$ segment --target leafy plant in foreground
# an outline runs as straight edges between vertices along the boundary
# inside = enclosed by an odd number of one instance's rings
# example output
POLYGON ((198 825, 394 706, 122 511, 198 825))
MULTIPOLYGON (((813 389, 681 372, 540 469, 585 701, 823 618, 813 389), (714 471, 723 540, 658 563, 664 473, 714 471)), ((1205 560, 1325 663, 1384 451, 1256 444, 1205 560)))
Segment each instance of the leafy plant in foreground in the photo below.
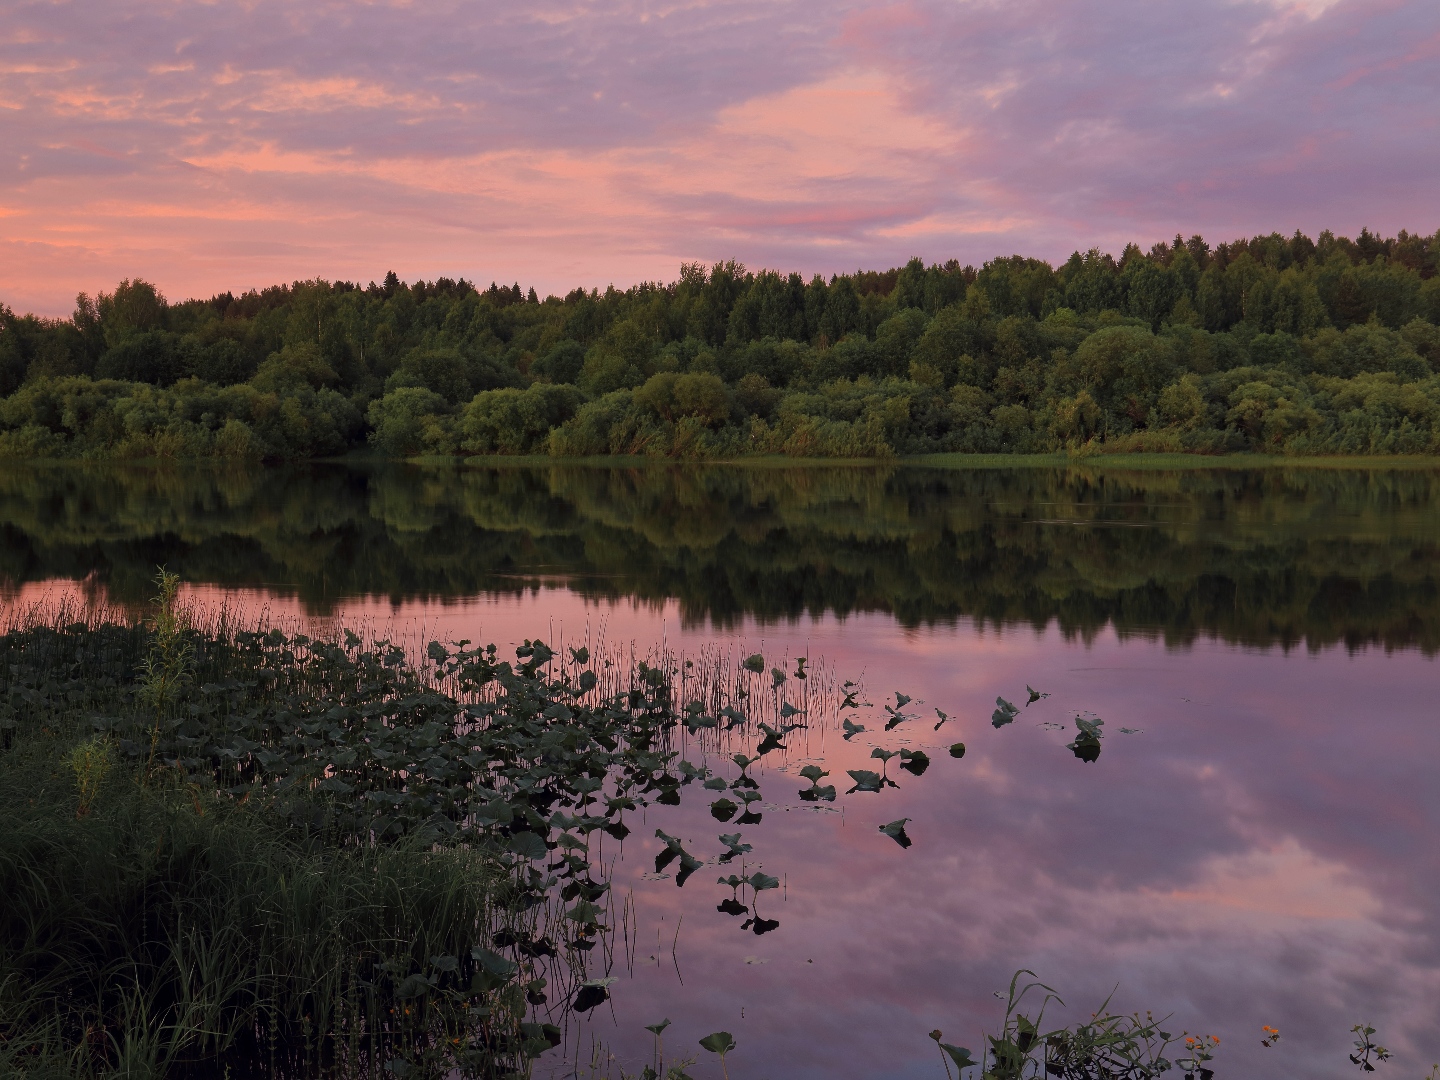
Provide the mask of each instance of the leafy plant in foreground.
POLYGON ((1355 1051, 1349 1055, 1349 1060, 1366 1072, 1375 1071, 1374 1062, 1382 1062, 1390 1058, 1390 1050, 1374 1042, 1372 1038, 1376 1033, 1376 1029, 1368 1024, 1355 1024, 1350 1031, 1357 1036, 1355 1043, 1355 1051))
POLYGON ((1110 1012, 1108 997, 1087 1022, 1045 1030, 1043 1017, 1050 1003, 1064 1004, 1053 989, 1040 982, 1031 971, 1022 968, 1011 979, 1000 1031, 985 1038, 987 1046, 977 1061, 968 1048, 942 1043, 943 1033, 937 1029, 928 1034, 940 1048, 948 1076, 952 1062, 962 1076, 965 1068, 978 1067, 982 1080, 1027 1080, 1050 1076, 1059 1080, 1153 1080, 1176 1065, 1187 1069, 1188 1080, 1209 1080, 1213 1074, 1205 1067, 1217 1042, 1185 1037, 1185 1048, 1190 1057, 1171 1062, 1164 1054, 1177 1038, 1162 1027, 1166 1020, 1110 1012), (1032 1015, 1020 1009, 1031 992, 1044 993, 1037 1012, 1032 1015))
POLYGON ((736 1048, 736 1041, 730 1033, 725 1031, 719 1031, 710 1034, 699 1040, 700 1047, 718 1055, 722 1070, 722 1075, 728 1080, 728 1073, 725 1062, 726 1054, 736 1048))

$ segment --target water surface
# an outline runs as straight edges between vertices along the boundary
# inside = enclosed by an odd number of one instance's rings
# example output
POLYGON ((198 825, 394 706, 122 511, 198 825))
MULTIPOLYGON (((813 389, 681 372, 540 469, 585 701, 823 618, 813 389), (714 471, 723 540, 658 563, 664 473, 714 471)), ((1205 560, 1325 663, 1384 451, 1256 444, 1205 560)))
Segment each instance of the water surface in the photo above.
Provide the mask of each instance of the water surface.
POLYGON ((1130 471, 1090 468, 951 471, 911 467, 325 468, 275 470, 16 468, 0 471, 0 576, 14 605, 66 590, 133 609, 144 602, 157 563, 181 572, 198 598, 325 626, 358 621, 415 635, 513 643, 537 635, 697 652, 712 643, 777 659, 807 655, 840 677, 862 677, 872 703, 899 689, 955 717, 937 734, 926 721, 874 736, 884 717, 864 709, 869 732, 845 743, 834 730, 811 730, 758 774, 769 810, 744 832, 759 865, 785 882, 759 904, 781 927, 759 938, 714 908, 728 894, 708 865, 683 887, 653 877, 657 825, 705 855, 721 850, 701 792, 677 808, 653 807, 613 863, 616 893, 633 896, 641 936, 606 1005, 569 1030, 572 1045, 601 1041, 631 1073, 649 1058, 648 1023, 672 1017, 666 1047, 694 1049, 697 1037, 723 1027, 740 1043, 729 1062, 736 1077, 942 1076, 927 1030, 973 1048, 1002 1010, 994 996, 1017 967, 1034 968, 1083 1017, 1116 987, 1116 1005, 1175 1013, 1175 1025, 1221 1036, 1220 1076, 1327 1077, 1348 1073, 1349 1026, 1368 1020, 1397 1055, 1388 1072, 1419 1076, 1440 1054, 1440 899, 1434 652, 1440 641, 1440 475, 1428 470, 1313 469, 1130 471), (819 812, 797 799, 799 765, 816 759, 846 786, 845 768, 869 768, 873 745, 929 749, 931 769, 880 794, 854 794, 819 812), (1066 750, 1077 713, 1105 719, 1101 759, 1085 765, 1066 750), (1022 704, 1027 683, 1050 693, 1001 731, 989 724, 997 694, 1022 704), (903 850, 877 826, 905 816, 915 846, 903 850), (1279 1048, 1259 1047, 1261 1024, 1282 1029, 1279 1048), (959 762, 943 750, 958 738, 970 748, 959 762))

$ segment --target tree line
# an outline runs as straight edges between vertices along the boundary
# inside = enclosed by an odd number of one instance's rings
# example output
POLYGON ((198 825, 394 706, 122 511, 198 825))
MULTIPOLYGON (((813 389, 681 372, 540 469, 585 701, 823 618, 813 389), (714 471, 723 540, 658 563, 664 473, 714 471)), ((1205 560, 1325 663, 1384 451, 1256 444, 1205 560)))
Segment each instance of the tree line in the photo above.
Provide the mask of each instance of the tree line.
POLYGON ((1356 238, 1273 234, 1211 246, 1199 236, 1109 254, 1076 252, 1060 267, 1018 255, 975 266, 923 264, 810 279, 730 263, 682 265, 678 280, 539 298, 534 290, 442 279, 405 284, 391 272, 379 285, 313 280, 171 304, 143 279, 122 281, 112 293, 80 297, 69 320, 16 315, 0 304, 0 457, 228 457, 296 460, 340 454, 367 445, 389 455, 631 455, 716 459, 758 454, 828 457, 881 457, 942 452, 1146 451, 1383 454, 1440 452, 1440 233, 1382 238, 1365 230, 1356 238))

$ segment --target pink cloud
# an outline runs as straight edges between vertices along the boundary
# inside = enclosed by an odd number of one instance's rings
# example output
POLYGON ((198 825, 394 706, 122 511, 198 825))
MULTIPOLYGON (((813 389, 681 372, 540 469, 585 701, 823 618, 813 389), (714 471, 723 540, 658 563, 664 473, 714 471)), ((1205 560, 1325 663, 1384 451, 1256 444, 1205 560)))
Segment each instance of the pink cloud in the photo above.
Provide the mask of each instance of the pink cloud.
POLYGON ((0 301, 60 315, 74 295, 138 273, 179 297, 317 275, 370 280, 392 267, 408 278, 443 274, 533 282, 542 292, 674 276, 680 260, 728 258, 810 273, 895 264, 911 255, 976 261, 1014 251, 1061 259, 1072 249, 1200 231, 1218 240, 1257 230, 1435 229, 1432 182, 1440 157, 1435 110, 1440 10, 1423 2, 1281 4, 1201 0, 1170 4, 1049 0, 820 4, 799 0, 525 6, 463 3, 174 5, 138 1, 10 5, 0 56, 0 301))

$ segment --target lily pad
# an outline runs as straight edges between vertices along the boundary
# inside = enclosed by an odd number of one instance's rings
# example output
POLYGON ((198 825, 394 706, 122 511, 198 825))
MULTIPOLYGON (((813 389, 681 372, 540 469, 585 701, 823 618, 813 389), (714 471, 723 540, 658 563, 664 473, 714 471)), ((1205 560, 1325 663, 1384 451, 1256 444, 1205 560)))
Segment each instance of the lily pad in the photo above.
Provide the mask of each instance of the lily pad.
POLYGON ((996 701, 997 707, 992 714, 991 722, 994 727, 998 729, 1014 721, 1019 711, 1015 705, 1002 697, 997 697, 996 701))
POLYGON ((918 777, 922 775, 929 767, 930 759, 923 751, 918 750, 914 751, 902 750, 900 755, 902 762, 900 768, 918 777))
POLYGON ((848 793, 853 793, 857 791, 878 792, 882 790, 883 782, 881 774, 868 770, 847 770, 848 774, 856 784, 848 793))
POLYGON ((906 832, 905 827, 910 818, 902 818, 878 827, 880 831, 895 840, 903 849, 912 846, 912 841, 906 832))

